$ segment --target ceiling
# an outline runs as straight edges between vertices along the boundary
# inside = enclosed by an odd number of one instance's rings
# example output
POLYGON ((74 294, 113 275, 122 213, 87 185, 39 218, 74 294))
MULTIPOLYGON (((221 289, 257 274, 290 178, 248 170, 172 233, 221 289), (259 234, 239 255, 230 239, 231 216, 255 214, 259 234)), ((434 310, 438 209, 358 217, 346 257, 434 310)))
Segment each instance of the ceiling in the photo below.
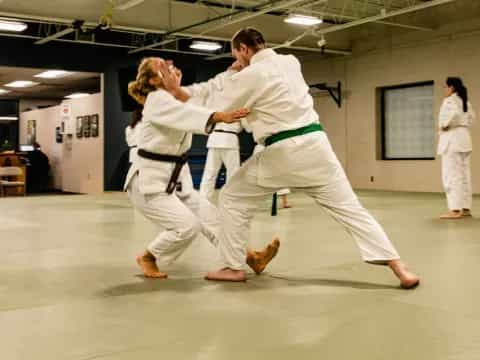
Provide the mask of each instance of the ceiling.
POLYGON ((66 96, 78 92, 96 93, 100 92, 100 75, 96 73, 76 72, 67 77, 56 79, 40 79, 33 76, 47 70, 47 69, 22 68, 18 67, 0 67, 0 89, 10 90, 10 93, 0 95, 0 99, 62 99, 66 96), (27 80, 40 83, 41 84, 26 88, 7 88, 4 85, 17 80, 27 80))
MULTIPOLYGON (((229 39, 237 29, 246 26, 253 26, 261 29, 272 46, 279 45, 285 48, 327 55, 349 55, 354 42, 367 36, 371 37, 412 32, 429 32, 453 22, 480 16, 480 1, 464 0, 244 0, 79 0, 22 1, 18 0, 2 0, 0 4, 0 16, 15 17, 29 22, 29 29, 20 35, 32 38, 32 42, 43 38, 47 41, 66 41, 100 43, 123 47, 130 52, 138 51, 146 46, 153 49, 200 54, 188 48, 192 39, 208 38, 223 42, 224 46, 216 55, 229 53, 229 39), (314 30, 285 23, 284 19, 291 11, 323 17, 324 23, 314 30), (323 32, 328 45, 322 50, 316 45, 323 32), (122 5, 133 2, 134 6, 122 11, 122 5), (100 28, 100 23, 107 24, 106 30, 100 28), (72 25, 73 20, 81 20, 72 25)), ((0 36, 12 36, 12 34, 0 33, 0 36)))

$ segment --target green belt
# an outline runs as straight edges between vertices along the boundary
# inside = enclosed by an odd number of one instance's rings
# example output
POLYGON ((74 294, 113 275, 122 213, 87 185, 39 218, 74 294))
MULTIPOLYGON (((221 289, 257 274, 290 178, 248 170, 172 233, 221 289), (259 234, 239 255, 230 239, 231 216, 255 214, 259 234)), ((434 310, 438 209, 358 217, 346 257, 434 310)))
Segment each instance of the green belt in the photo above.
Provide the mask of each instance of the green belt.
POLYGON ((315 123, 296 129, 279 132, 279 133, 272 135, 265 139, 265 146, 268 146, 285 139, 302 135, 317 131, 323 131, 323 127, 318 123, 315 123))

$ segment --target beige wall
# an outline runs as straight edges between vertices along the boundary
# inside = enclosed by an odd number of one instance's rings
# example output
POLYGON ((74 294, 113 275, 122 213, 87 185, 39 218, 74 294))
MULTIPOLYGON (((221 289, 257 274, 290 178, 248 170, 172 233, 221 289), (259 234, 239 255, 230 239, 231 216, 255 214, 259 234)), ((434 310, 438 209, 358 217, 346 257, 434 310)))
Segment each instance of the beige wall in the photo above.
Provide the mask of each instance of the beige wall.
MULTIPOLYGON (((393 41, 385 41, 372 50, 359 49, 360 55, 318 62, 313 56, 305 60, 303 66, 307 83, 326 82, 333 84, 340 80, 344 88, 345 100, 341 109, 336 108, 335 102, 327 96, 316 97, 316 106, 335 150, 355 188, 407 191, 442 192, 441 180, 440 159, 432 161, 383 161, 377 159, 377 112, 376 89, 378 87, 431 80, 435 81, 435 111, 437 115, 443 96, 443 87, 446 76, 459 76, 463 78, 469 90, 469 97, 477 113, 480 113, 480 32, 470 31, 454 35, 437 37, 433 33, 429 39, 414 40, 411 33, 401 46, 392 46, 393 41), (374 176, 374 182, 370 181, 370 176, 374 176)), ((479 156, 474 152, 472 159, 472 171, 474 192, 480 193, 480 164, 477 160, 479 156)), ((472 128, 473 145, 480 144, 480 126, 472 128)))
POLYGON ((67 135, 64 135, 64 143, 57 144, 55 140, 55 128, 61 124, 60 106, 55 106, 50 108, 25 112, 20 114, 20 143, 26 143, 27 120, 37 120, 37 140, 41 145, 43 150, 49 158, 51 163, 55 187, 64 191, 89 194, 98 194, 103 192, 103 162, 104 156, 103 146, 104 142, 103 131, 103 95, 95 94, 88 97, 64 101, 71 104, 71 118, 74 123, 77 116, 99 114, 99 138, 76 138, 74 130, 71 145, 68 145, 67 135))

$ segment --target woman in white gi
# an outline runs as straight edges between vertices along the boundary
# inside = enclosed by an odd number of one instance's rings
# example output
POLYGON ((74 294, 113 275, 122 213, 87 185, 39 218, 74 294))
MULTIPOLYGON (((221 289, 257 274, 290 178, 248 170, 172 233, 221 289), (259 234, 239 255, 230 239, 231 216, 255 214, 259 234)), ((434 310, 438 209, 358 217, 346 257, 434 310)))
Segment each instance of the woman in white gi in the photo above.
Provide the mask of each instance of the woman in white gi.
MULTIPOLYGON (((214 112, 208 109, 191 104, 184 104, 178 101, 164 89, 159 67, 167 62, 159 58, 146 58, 140 64, 136 81, 129 84, 129 94, 140 104, 144 106, 142 121, 137 125, 138 129, 137 136, 138 156, 130 168, 125 185, 129 196, 135 207, 146 217, 164 229, 148 246, 147 250, 136 259, 146 277, 164 278, 168 275, 158 269, 156 261, 171 262, 181 255, 199 233, 205 235, 214 246, 218 244, 215 234, 218 224, 216 208, 206 200, 200 197, 193 187, 185 153, 191 146, 192 132, 203 134, 210 131, 216 122, 233 122, 247 115, 248 111, 244 109, 231 112, 214 112)), ((275 254, 278 247, 277 239, 262 252, 249 252, 248 263, 256 273, 260 273, 275 254)), ((175 71, 170 63, 168 71, 175 71)))
POLYGON ((439 217, 442 219, 460 219, 466 217, 471 217, 472 195, 471 181, 470 160, 472 149, 472 142, 470 132, 470 128, 474 122, 475 116, 472 106, 468 100, 467 91, 461 79, 453 77, 449 77, 446 81, 445 90, 445 98, 440 109, 439 120, 439 129, 440 133, 437 153, 442 156, 442 173, 443 185, 445 190, 449 212, 439 217))
MULTIPOLYGON (((381 227, 362 206, 355 195, 319 121, 308 86, 303 77, 300 63, 294 56, 277 54, 274 50, 265 48, 265 41, 261 33, 255 29, 247 28, 236 33, 232 40, 232 54, 246 68, 234 75, 231 88, 225 88, 223 98, 229 109, 244 106, 251 109, 251 126, 256 142, 265 145, 266 149, 251 157, 230 180, 220 193, 219 211, 222 226, 219 235, 219 253, 222 266, 220 270, 207 274, 207 280, 245 281, 246 275, 243 266, 249 234, 250 222, 258 205, 275 192, 286 187, 304 192, 311 197, 328 213, 345 228, 356 241, 364 261, 375 264, 388 265, 399 279, 403 288, 412 288, 419 284, 419 278, 408 270, 400 260, 399 255, 381 227)), ((193 95, 192 88, 179 88, 174 74, 170 74, 162 67, 167 89, 179 99, 186 101, 193 95)))
MULTIPOLYGON (((219 123, 208 137, 207 146, 208 151, 205 166, 200 185, 200 194, 209 200, 214 192, 217 177, 223 163, 226 169, 227 180, 240 168, 239 134, 243 128, 239 121, 234 123, 219 123)), ((202 97, 201 95, 196 98, 195 103, 209 108, 214 107, 219 110, 223 110, 222 99, 220 95, 227 82, 231 81, 231 76, 237 72, 233 68, 227 71, 219 74, 207 82, 209 90, 208 91, 209 96, 202 97)))

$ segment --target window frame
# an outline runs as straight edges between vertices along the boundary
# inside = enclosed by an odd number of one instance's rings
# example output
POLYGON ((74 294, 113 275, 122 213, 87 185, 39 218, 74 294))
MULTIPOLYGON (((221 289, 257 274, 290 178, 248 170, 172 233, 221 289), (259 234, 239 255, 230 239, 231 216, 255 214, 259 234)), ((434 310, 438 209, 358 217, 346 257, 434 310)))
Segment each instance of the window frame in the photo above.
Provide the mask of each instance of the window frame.
POLYGON ((435 83, 434 80, 420 82, 408 83, 398 85, 381 87, 380 90, 380 102, 381 124, 381 160, 385 161, 412 160, 430 161, 435 160, 435 156, 431 157, 416 157, 394 158, 388 158, 386 155, 386 124, 385 101, 385 95, 386 91, 391 90, 417 87, 430 85, 433 86, 433 91, 435 83))

